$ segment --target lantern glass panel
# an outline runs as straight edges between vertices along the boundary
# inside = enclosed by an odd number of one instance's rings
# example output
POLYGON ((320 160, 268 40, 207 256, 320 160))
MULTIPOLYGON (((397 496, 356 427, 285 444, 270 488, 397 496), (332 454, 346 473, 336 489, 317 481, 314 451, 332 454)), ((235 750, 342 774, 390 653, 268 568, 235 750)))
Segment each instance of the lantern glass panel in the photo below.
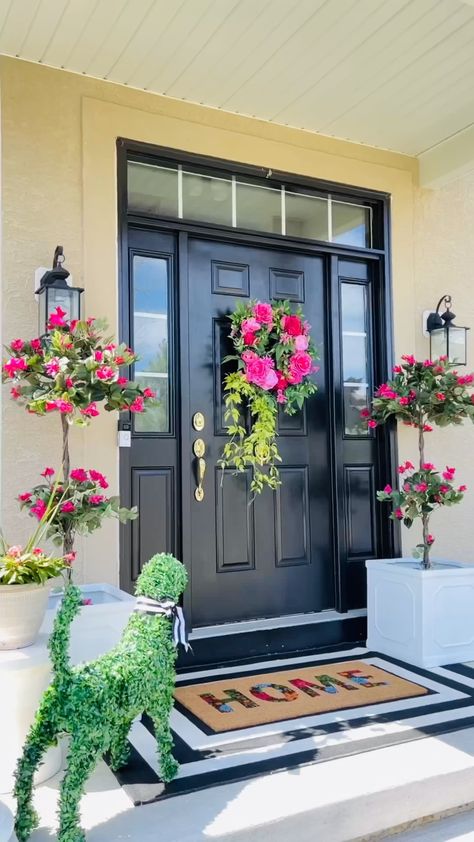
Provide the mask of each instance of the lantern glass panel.
POLYGON ((456 363, 464 365, 466 364, 466 328, 451 326, 448 331, 448 352, 449 360, 456 363))
POLYGON ((69 287, 59 287, 51 286, 47 291, 47 319, 55 311, 58 306, 62 308, 66 313, 67 320, 80 319, 79 309, 80 293, 78 289, 69 287))
POLYGON ((430 359, 438 359, 439 357, 447 355, 448 351, 447 346, 447 335, 444 327, 431 331, 430 336, 430 359))

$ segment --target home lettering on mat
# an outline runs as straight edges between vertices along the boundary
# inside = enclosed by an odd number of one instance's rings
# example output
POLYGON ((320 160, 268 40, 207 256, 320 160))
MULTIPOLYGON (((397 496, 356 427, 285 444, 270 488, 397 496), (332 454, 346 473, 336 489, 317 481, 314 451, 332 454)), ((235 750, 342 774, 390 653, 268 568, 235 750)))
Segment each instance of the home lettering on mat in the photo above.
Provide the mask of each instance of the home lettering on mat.
MULTIPOLYGON (((261 683, 250 686, 248 693, 263 702, 289 702, 296 701, 299 696, 298 690, 313 698, 319 696, 323 693, 337 694, 341 689, 349 691, 356 691, 362 688, 370 688, 388 685, 387 681, 371 681, 372 676, 362 674, 361 670, 345 670, 337 674, 353 683, 345 682, 329 674, 316 675, 315 678, 318 684, 299 678, 289 679, 288 683, 293 687, 272 683, 261 683)), ((218 699, 213 693, 204 693, 199 695, 201 699, 222 713, 234 713, 234 708, 229 702, 234 702, 248 709, 260 706, 246 695, 233 688, 223 690, 226 696, 218 699)))

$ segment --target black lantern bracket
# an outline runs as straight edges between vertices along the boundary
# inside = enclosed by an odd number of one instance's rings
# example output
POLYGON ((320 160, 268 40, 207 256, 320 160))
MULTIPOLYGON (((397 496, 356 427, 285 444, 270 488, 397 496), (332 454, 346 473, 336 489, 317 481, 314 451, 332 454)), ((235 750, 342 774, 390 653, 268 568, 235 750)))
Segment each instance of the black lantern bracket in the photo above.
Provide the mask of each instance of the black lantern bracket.
POLYGON ((449 327, 453 322, 457 315, 451 311, 452 302, 452 297, 448 294, 444 294, 438 301, 435 312, 430 312, 427 318, 426 324, 426 328, 429 334, 434 330, 441 329, 445 327, 449 327), (443 302, 445 306, 445 312, 441 314, 438 312, 443 302))
POLYGON ((72 286, 68 280, 70 273, 63 265, 65 260, 63 246, 57 245, 54 252, 52 268, 43 273, 40 280, 39 287, 35 290, 39 305, 39 335, 44 335, 48 332, 49 318, 58 306, 66 312, 68 319, 81 319, 81 296, 84 291, 83 288, 72 286))
POLYGON ((467 337, 468 327, 459 326, 454 323, 456 315, 452 310, 452 296, 444 293, 439 300, 435 310, 424 314, 426 321, 426 334, 430 339, 430 359, 446 356, 452 362, 461 365, 467 365, 467 337), (440 313, 440 307, 444 305, 444 312, 440 313))

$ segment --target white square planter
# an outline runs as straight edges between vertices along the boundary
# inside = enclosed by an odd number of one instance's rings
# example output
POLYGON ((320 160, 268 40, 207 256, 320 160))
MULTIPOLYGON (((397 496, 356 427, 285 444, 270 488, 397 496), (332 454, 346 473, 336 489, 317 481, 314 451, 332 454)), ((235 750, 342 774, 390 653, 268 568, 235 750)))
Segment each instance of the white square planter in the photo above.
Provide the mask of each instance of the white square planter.
POLYGON ((368 648, 421 667, 431 667, 474 660, 474 565, 457 562, 437 562, 433 569, 422 570, 418 561, 406 558, 366 560, 368 596, 368 648))

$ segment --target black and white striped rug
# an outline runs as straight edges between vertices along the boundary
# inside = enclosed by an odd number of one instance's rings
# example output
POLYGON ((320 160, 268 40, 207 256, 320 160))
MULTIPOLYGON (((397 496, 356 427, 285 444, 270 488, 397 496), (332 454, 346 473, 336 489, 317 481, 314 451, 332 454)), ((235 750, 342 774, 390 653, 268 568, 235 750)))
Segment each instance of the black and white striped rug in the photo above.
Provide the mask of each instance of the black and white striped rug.
POLYGON ((163 798, 282 770, 301 766, 451 731, 474 725, 474 667, 460 664, 428 671, 376 654, 361 647, 324 654, 281 659, 188 672, 177 676, 177 685, 182 686, 205 681, 237 678, 267 671, 273 671, 353 660, 377 667, 427 688, 427 693, 420 697, 384 702, 285 720, 223 733, 211 733, 183 707, 174 706, 171 722, 175 743, 174 755, 180 764, 179 774, 173 782, 165 786, 159 778, 157 755, 152 723, 146 715, 133 724, 129 737, 131 752, 129 764, 114 775, 134 805, 145 804, 163 798))

